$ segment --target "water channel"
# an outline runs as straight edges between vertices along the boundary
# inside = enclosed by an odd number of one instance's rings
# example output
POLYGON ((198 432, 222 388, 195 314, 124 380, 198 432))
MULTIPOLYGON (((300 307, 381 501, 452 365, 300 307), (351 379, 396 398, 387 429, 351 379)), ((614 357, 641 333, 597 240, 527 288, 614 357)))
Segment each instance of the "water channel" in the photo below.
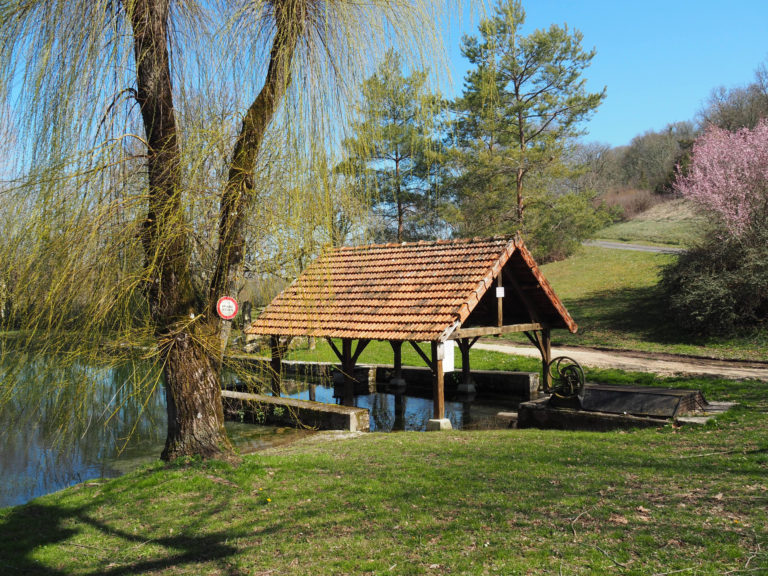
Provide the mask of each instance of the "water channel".
MULTIPOLYGON (((150 374, 136 385, 135 371, 142 367, 98 368, 77 365, 53 371, 43 361, 37 360, 28 364, 17 378, 24 385, 16 386, 10 400, 0 407, 0 507, 22 504, 34 498, 89 479, 116 477, 159 458, 165 438, 166 420, 164 391, 159 378, 150 374)), ((351 401, 355 406, 369 409, 372 431, 424 430, 432 412, 431 390, 409 390, 396 393, 381 385, 374 391, 366 390, 355 395, 351 401)), ((454 428, 486 427, 498 411, 515 408, 514 400, 453 398, 449 395, 446 399, 446 417, 450 419, 454 428)), ((311 433, 310 431, 227 422, 227 431, 240 452, 247 453, 293 441, 311 433)), ((329 382, 294 382, 287 396, 330 403, 341 403, 337 389, 329 382)), ((0 377, 8 376, 0 371, 0 377)))

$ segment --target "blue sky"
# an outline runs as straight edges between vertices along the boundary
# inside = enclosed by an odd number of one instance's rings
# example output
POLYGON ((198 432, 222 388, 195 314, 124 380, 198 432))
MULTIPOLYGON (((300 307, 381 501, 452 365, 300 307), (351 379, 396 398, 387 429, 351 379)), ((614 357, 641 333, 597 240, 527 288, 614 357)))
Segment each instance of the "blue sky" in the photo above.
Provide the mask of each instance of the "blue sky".
MULTIPOLYGON (((584 33, 583 47, 597 49, 597 54, 585 75, 591 92, 607 86, 607 99, 585 127, 589 132, 583 139, 618 146, 628 144, 633 137, 649 130, 660 130, 669 123, 694 119, 714 88, 742 86, 752 81, 758 64, 768 61, 768 0, 645 0, 523 0, 527 16, 523 33, 528 34, 536 29, 565 24, 584 33)), ((460 92, 464 74, 468 66, 459 49, 461 34, 476 35, 478 19, 464 18, 446 37, 453 74, 454 94, 460 92)))

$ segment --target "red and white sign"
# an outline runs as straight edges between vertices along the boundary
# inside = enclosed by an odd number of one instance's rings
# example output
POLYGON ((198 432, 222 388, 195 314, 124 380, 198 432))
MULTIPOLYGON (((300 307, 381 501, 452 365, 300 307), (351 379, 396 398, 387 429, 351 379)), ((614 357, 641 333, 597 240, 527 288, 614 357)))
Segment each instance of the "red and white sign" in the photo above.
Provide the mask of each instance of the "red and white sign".
POLYGON ((227 320, 232 320, 237 315, 238 309, 238 303, 233 297, 226 296, 219 299, 216 306, 217 312, 222 319, 227 320))

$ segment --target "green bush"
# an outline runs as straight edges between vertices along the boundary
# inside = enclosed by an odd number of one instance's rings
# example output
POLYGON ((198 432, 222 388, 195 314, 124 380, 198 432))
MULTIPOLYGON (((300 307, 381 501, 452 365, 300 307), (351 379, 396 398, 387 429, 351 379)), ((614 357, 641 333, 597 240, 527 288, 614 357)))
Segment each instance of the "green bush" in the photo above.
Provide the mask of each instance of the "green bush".
POLYGON ((764 323, 768 314, 768 229, 737 239, 732 237, 724 239, 716 234, 710 236, 700 245, 680 256, 678 260, 663 271, 661 286, 671 313, 682 328, 699 335, 729 334, 764 323))
POLYGON ((609 224, 613 218, 611 211, 603 204, 595 208, 595 194, 590 192, 555 195, 547 194, 530 205, 527 215, 524 237, 538 263, 542 264, 548 262, 562 260, 574 253, 581 245, 582 241, 590 237, 598 230, 609 224))

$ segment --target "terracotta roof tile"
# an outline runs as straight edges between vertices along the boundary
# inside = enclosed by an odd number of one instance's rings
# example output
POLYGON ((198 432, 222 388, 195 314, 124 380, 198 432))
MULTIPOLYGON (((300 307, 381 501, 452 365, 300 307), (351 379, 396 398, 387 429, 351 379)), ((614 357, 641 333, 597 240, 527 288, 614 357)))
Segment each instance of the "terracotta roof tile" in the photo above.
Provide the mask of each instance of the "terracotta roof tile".
POLYGON ((391 340, 437 340, 457 321, 464 322, 514 253, 519 253, 527 273, 538 281, 538 294, 531 300, 556 313, 555 326, 575 330, 575 324, 544 279, 520 239, 494 238, 345 247, 324 254, 308 267, 300 277, 273 300, 246 332, 253 334, 288 335, 313 335, 321 337, 360 338, 391 340))

